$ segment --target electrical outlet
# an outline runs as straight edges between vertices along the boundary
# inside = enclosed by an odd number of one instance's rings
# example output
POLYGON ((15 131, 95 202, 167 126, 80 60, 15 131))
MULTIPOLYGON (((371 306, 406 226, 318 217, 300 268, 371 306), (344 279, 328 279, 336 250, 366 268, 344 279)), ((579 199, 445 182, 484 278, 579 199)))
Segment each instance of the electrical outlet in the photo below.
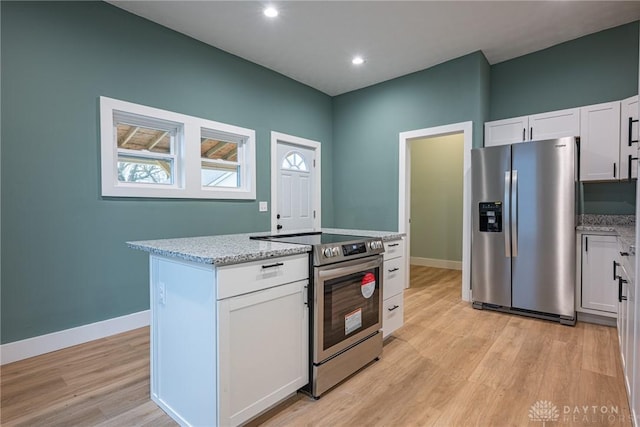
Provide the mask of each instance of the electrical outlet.
POLYGON ((259 212, 267 212, 268 210, 268 202, 266 201, 260 201, 259 204, 259 212))
POLYGON ((166 303, 166 295, 165 284, 161 282, 160 282, 158 286, 158 296, 159 302, 161 305, 165 305, 166 303))

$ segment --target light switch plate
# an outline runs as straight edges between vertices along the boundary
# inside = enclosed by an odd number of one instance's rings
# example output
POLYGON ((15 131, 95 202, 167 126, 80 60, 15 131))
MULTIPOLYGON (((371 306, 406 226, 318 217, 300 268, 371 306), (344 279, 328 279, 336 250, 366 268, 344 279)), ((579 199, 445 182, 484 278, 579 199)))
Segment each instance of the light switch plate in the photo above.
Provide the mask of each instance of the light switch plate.
POLYGON ((259 204, 259 212, 267 212, 268 210, 268 202, 266 201, 260 201, 259 204))

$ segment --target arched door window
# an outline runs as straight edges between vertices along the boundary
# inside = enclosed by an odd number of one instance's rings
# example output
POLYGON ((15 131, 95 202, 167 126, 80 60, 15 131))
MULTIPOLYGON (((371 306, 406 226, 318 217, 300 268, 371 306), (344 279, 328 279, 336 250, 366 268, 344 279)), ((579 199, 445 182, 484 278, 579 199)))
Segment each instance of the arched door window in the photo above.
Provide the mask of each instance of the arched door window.
POLYGON ((308 172, 309 170, 307 164, 304 159, 300 153, 295 151, 290 151, 284 158, 281 167, 283 169, 301 171, 308 172))

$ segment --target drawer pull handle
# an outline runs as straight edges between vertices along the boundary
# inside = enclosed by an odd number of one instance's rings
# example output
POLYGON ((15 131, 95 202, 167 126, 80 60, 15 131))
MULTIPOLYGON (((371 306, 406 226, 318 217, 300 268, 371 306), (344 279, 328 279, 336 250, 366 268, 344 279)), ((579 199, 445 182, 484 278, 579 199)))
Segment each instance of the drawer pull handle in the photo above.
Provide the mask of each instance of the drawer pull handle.
POLYGON ((262 269, 267 269, 282 266, 285 264, 281 262, 277 263, 276 263, 268 265, 262 265, 262 269))
POLYGON ((617 267, 619 264, 614 259, 613 264, 613 280, 616 280, 620 277, 617 274, 617 267))
POLYGON ((388 312, 389 310, 390 312, 395 310, 400 307, 397 305, 392 306, 394 307, 388 308, 388 312))
POLYGON ((629 253, 627 252, 620 252, 620 255, 623 256, 629 256, 629 253))
POLYGON ((391 273, 399 270, 399 268, 395 268, 388 270, 389 273, 391 273))
POLYGON ((396 244, 390 244, 387 246, 391 247, 395 247, 399 246, 399 243, 394 243, 396 244))
POLYGON ((623 285, 624 284, 628 283, 628 281, 619 276, 618 279, 618 299, 620 303, 623 301, 627 300, 627 297, 622 295, 622 291, 623 285))

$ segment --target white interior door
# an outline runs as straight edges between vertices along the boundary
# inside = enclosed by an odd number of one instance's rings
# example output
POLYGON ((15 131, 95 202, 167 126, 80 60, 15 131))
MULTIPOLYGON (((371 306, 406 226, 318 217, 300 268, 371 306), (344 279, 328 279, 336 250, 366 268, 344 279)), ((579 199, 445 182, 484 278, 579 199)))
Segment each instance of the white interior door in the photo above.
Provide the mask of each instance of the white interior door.
POLYGON ((316 198, 315 190, 316 184, 315 150, 301 146, 278 141, 276 162, 277 168, 277 186, 276 229, 276 233, 285 233, 303 230, 309 231, 314 229, 315 225, 316 207, 314 206, 316 198))

